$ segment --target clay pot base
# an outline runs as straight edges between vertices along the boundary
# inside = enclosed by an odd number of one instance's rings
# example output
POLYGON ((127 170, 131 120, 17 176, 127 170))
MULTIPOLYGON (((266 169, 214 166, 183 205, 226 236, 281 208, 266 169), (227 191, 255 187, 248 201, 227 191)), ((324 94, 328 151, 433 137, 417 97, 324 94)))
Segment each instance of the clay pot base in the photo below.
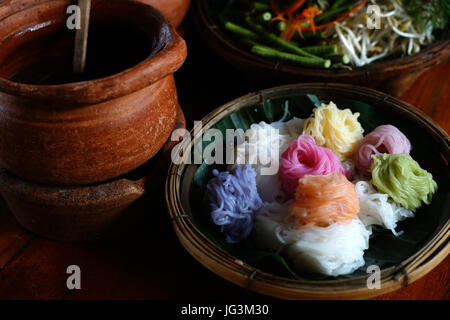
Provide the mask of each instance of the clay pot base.
MULTIPOLYGON (((140 167, 125 175, 101 184, 79 187, 56 187, 28 182, 12 174, 4 169, 0 169, 0 191, 9 208, 21 225, 32 233, 54 240, 70 242, 80 242, 96 240, 104 237, 116 235, 135 223, 139 216, 144 213, 142 203, 146 195, 153 194, 156 188, 163 186, 163 180, 169 164, 171 151, 176 143, 168 141, 161 151, 152 159, 140 167)), ((186 123, 183 111, 179 107, 175 129, 186 128, 186 123)))

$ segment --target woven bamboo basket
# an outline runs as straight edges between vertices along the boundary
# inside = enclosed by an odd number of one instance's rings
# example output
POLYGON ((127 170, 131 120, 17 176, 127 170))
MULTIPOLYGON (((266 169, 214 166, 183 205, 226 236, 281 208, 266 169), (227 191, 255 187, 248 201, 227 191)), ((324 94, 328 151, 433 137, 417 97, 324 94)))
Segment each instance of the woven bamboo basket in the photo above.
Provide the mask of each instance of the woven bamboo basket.
POLYGON ((423 72, 449 57, 450 53, 450 40, 446 39, 441 40, 423 49, 418 53, 408 57, 388 59, 376 62, 366 66, 353 68, 352 70, 342 69, 323 69, 303 67, 263 58, 245 50, 217 25, 216 21, 206 13, 207 0, 200 0, 193 3, 192 14, 195 27, 207 46, 216 54, 241 71, 245 78, 259 88, 301 82, 322 82, 354 84, 373 88, 399 97, 423 72))
MULTIPOLYGON (((172 164, 166 180, 166 200, 173 227, 181 243, 192 256, 214 273, 240 286, 262 294, 285 299, 364 299, 387 293, 408 285, 427 274, 444 259, 450 251, 449 237, 450 217, 449 204, 450 200, 449 193, 444 196, 446 200, 444 205, 439 211, 441 221, 416 252, 396 265, 381 270, 381 289, 368 289, 367 282, 369 275, 340 280, 318 281, 294 280, 273 275, 259 270, 237 259, 218 247, 203 234, 196 225, 189 197, 191 182, 199 165, 185 163, 190 152, 185 152, 180 165, 172 164)), ((442 157, 448 172, 441 174, 449 176, 448 165, 450 161, 450 145, 447 134, 434 122, 415 108, 391 96, 370 89, 340 84, 326 84, 311 83, 284 86, 265 90, 244 96, 218 108, 202 119, 202 133, 209 129, 222 119, 243 108, 256 105, 266 100, 306 94, 314 94, 321 99, 328 100, 349 98, 367 103, 383 112, 387 110, 396 116, 408 119, 414 123, 425 139, 437 145, 441 153, 433 156, 442 157)), ((184 150, 192 150, 193 141, 184 140, 179 145, 184 150)), ((197 132, 198 128, 194 128, 191 135, 197 132)))

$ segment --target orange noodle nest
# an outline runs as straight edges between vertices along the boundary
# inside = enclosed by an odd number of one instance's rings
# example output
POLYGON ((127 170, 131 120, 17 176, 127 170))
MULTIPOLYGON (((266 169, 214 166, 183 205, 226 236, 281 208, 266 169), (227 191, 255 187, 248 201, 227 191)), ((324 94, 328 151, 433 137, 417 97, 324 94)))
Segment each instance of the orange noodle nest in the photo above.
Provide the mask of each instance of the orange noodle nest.
POLYGON ((293 217, 296 223, 299 228, 305 228, 314 226, 327 227, 334 223, 347 224, 357 217, 360 208, 356 192, 353 184, 340 172, 336 172, 325 175, 306 175, 300 179, 296 191, 295 198, 289 206, 289 212, 293 217))

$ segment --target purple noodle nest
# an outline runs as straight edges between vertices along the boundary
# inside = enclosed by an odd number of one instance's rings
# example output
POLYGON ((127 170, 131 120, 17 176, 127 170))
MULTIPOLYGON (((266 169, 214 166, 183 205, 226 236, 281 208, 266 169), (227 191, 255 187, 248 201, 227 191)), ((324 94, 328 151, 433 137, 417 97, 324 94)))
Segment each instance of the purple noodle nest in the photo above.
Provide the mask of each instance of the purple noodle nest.
POLYGON ((237 167, 229 172, 222 172, 220 173, 216 170, 213 171, 214 177, 207 183, 204 201, 210 211, 210 215, 212 222, 221 228, 221 232, 225 234, 227 243, 237 243, 247 238, 252 231, 253 225, 254 212, 262 206, 262 201, 257 191, 255 170, 249 166, 244 167, 237 167))

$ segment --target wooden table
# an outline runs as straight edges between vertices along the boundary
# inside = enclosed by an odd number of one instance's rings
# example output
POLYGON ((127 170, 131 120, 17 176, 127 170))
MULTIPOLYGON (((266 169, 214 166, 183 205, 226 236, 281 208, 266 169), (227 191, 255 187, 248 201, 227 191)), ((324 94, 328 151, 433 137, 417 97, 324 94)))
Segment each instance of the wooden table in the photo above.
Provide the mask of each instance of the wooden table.
MULTIPOLYGON (((32 235, 18 225, 4 204, 0 201, 0 299, 185 299, 250 298, 261 297, 236 286, 216 276, 201 265, 185 251, 176 238, 167 217, 163 195, 163 174, 154 183, 160 186, 159 191, 147 200, 144 214, 139 222, 118 238, 85 244, 73 244, 54 242, 32 235), (66 270, 69 265, 78 265, 82 269, 82 290, 68 290, 66 286, 67 275, 66 270)), ((193 32, 189 42, 189 55, 187 63, 176 75, 181 105, 184 109, 190 128, 194 120, 199 120, 208 112, 226 102, 248 92, 248 86, 236 71, 206 50, 193 32)), ((450 133, 450 59, 423 74, 403 96, 403 100, 418 107, 432 118, 446 131, 450 133)), ((447 257, 441 264, 426 276, 405 288, 379 297, 377 299, 449 299, 450 269, 450 257, 447 257)))

